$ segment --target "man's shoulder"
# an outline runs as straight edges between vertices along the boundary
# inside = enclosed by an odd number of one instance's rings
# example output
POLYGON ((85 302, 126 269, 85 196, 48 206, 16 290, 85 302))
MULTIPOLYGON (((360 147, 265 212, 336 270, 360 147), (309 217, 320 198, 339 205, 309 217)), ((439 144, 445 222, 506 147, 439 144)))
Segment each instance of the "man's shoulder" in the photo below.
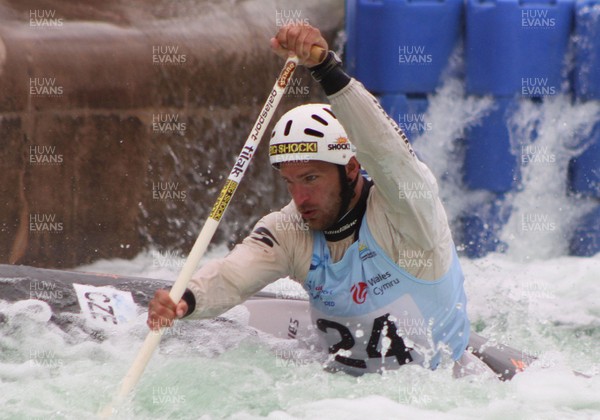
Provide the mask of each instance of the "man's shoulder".
POLYGON ((260 230, 267 229, 271 234, 277 238, 283 238, 287 236, 292 236, 305 235, 309 233, 309 227, 301 216, 293 202, 290 203, 281 209, 282 210, 272 212, 264 216, 256 225, 255 230, 260 230))
POLYGON ((244 242, 254 247, 258 246, 262 251, 273 252, 285 261, 289 269, 289 276, 295 279, 305 279, 310 262, 313 242, 311 231, 292 202, 280 210, 272 212, 266 215, 255 225, 254 229, 244 242))

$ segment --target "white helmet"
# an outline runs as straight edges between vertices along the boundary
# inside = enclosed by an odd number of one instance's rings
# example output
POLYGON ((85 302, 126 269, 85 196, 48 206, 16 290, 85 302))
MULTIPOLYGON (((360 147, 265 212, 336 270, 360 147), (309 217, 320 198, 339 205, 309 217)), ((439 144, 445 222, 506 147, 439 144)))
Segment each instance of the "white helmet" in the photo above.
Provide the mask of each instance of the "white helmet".
POLYGON ((328 104, 308 104, 294 108, 282 116, 273 129, 269 149, 270 162, 277 169, 279 164, 285 162, 303 162, 317 160, 345 166, 355 154, 355 147, 351 144, 345 131, 328 104))

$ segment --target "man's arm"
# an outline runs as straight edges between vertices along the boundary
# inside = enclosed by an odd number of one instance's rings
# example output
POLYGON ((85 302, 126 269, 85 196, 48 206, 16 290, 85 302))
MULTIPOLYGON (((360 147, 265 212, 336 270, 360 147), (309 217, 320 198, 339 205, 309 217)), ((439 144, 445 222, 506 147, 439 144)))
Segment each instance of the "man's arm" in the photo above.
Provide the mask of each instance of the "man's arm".
POLYGON ((425 250, 430 250, 439 245, 439 241, 446 236, 448 228, 446 215, 438 195, 438 187, 435 178, 427 166, 417 158, 406 136, 398 126, 385 112, 374 97, 357 81, 352 79, 343 89, 329 96, 334 111, 350 137, 350 141, 356 146, 358 159, 374 181, 378 191, 382 197, 390 223, 399 231, 425 250))
POLYGON ((170 326, 175 318, 189 317, 194 318, 211 318, 219 315, 236 305, 241 303, 273 281, 292 274, 289 243, 297 242, 298 231, 278 229, 278 220, 286 219, 280 211, 264 216, 255 226, 251 234, 233 249, 226 257, 206 263, 194 274, 182 299, 177 305, 171 301, 166 290, 158 290, 150 303, 147 324, 152 330, 165 326, 170 326))
POLYGON ((276 230, 273 222, 278 215, 273 213, 258 221, 251 234, 239 244, 224 258, 208 262, 193 276, 188 287, 193 294, 195 301, 195 311, 187 315, 193 318, 211 318, 219 315, 236 305, 241 303, 267 285, 290 274, 289 259, 283 246, 285 239, 281 233, 276 230))
POLYGON ((406 136, 394 121, 386 114, 377 101, 360 83, 346 74, 331 52, 323 62, 317 64, 307 55, 312 45, 317 45, 326 49, 329 47, 318 29, 305 25, 290 25, 280 29, 275 38, 271 40, 272 49, 283 58, 293 52, 299 56, 300 63, 310 68, 312 74, 320 83, 332 104, 332 108, 349 135, 351 141, 357 148, 357 158, 374 180, 377 188, 382 197, 390 223, 400 232, 424 250, 430 250, 439 245, 441 239, 448 236, 448 228, 446 215, 438 196, 438 188, 434 177, 427 167, 415 155, 406 136))

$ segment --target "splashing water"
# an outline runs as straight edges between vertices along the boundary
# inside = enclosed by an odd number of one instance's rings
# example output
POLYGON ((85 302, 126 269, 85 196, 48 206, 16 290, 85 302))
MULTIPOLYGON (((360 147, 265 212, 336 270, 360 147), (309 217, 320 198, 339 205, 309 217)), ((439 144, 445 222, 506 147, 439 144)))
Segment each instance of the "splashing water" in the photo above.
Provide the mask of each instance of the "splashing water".
POLYGON ((525 260, 552 258, 567 254, 570 235, 578 219, 594 207, 593 201, 570 194, 567 183, 568 177, 568 166, 571 159, 580 155, 590 144, 586 141, 600 117, 600 104, 596 102, 572 104, 569 98, 564 96, 548 97, 541 103, 522 101, 518 110, 513 114, 510 122, 511 144, 513 151, 520 159, 523 164, 521 171, 521 184, 510 200, 512 204, 512 213, 501 234, 501 239, 508 244, 508 253, 512 258, 525 260))
MULTIPOLYGON (((476 376, 454 379, 449 365, 433 371, 414 366, 358 378, 325 372, 322 368, 323 358, 310 348, 314 342, 278 339, 247 327, 247 313, 240 307, 227 314, 229 321, 179 321, 163 339, 133 395, 120 409, 115 419, 171 418, 194 419, 232 418, 239 419, 277 418, 296 419, 329 418, 359 419, 364 418, 470 419, 489 418, 592 418, 600 413, 600 366, 595 355, 600 333, 600 315, 597 304, 596 276, 600 269, 600 258, 561 257, 553 260, 524 263, 512 260, 507 255, 496 254, 476 260, 461 260, 465 272, 469 313, 475 330, 497 342, 504 342, 539 358, 532 366, 509 382, 476 376), (589 378, 573 375, 573 369, 593 377, 589 378)), ((103 335, 91 334, 82 317, 65 330, 43 319, 43 307, 31 315, 16 308, 16 304, 0 302, 0 400, 3 408, 2 418, 46 418, 69 419, 90 418, 111 399, 140 347, 147 330, 145 308, 140 308, 137 319, 122 330, 103 335)), ((143 273, 174 277, 177 267, 152 268, 155 256, 149 252, 139 255, 134 261, 104 260, 85 268, 91 271, 131 275, 143 273)), ((288 280, 281 280, 270 286, 271 290, 301 291, 300 286, 288 280)), ((226 250, 210 253, 209 258, 221 257, 226 250)))

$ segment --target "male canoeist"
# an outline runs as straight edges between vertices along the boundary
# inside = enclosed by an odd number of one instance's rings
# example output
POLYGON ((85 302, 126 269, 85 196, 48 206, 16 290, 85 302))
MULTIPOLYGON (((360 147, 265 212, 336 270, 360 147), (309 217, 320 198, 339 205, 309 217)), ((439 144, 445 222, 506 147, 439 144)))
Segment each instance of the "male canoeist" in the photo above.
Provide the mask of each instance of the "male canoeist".
POLYGON ((469 327, 462 273, 445 212, 438 195, 437 183, 429 169, 416 157, 406 136, 358 81, 348 76, 333 51, 321 62, 315 62, 308 55, 313 45, 329 48, 319 30, 306 24, 282 27, 271 41, 272 49, 283 58, 295 53, 321 85, 331 104, 309 104, 291 110, 280 119, 273 131, 269 148, 270 161, 286 183, 292 200, 285 208, 262 217, 251 233, 224 258, 207 263, 195 274, 182 300, 175 305, 164 290, 158 291, 149 306, 148 325, 152 328, 168 325, 176 318, 212 318, 245 300, 273 281, 288 276, 303 285, 309 295, 313 322, 331 357, 328 368, 359 374, 395 368, 408 363, 416 363, 434 369, 439 365, 443 351, 462 365, 473 359, 465 350, 469 339, 469 327), (373 180, 363 176, 361 164, 373 180))

